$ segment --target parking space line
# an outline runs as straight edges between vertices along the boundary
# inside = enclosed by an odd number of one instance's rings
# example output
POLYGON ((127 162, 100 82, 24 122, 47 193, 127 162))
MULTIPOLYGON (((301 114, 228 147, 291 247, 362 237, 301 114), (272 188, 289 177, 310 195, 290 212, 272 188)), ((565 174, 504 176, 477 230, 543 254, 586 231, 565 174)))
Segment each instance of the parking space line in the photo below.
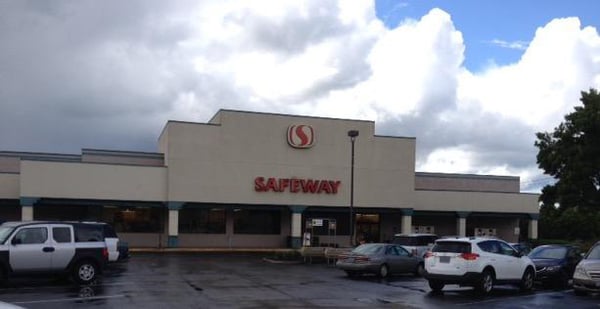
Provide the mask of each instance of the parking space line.
POLYGON ((83 297, 71 298, 51 299, 41 300, 29 301, 25 301, 13 302, 13 304, 20 304, 18 305, 27 304, 45 303, 62 302, 85 301, 108 299, 127 297, 126 296, 125 294, 118 294, 116 295, 103 296, 83 297))

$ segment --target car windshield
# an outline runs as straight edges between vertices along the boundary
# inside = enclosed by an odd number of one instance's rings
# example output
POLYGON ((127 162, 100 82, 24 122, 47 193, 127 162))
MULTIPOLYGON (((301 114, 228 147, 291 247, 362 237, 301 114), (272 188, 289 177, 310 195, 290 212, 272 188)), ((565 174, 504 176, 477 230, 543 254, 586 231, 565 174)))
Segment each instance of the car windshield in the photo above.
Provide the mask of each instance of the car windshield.
POLYGON ((0 226, 0 244, 3 244, 6 240, 10 234, 15 228, 14 226, 0 226))
POLYGON ((567 253, 567 248, 565 247, 538 247, 533 250, 529 255, 530 258, 545 259, 561 259, 565 257, 567 253))
POLYGON ((591 249, 586 258, 589 259, 600 259, 600 245, 596 245, 591 249))
POLYGON ((369 255, 381 252, 383 246, 379 244, 363 244, 354 249, 354 250, 351 252, 360 254, 369 255))

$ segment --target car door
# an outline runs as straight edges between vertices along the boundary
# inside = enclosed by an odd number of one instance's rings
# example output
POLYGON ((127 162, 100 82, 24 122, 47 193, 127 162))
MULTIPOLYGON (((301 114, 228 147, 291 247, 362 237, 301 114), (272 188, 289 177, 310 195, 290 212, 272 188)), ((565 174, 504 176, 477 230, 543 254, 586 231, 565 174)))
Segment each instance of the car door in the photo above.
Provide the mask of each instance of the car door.
POLYGON ((48 226, 43 223, 38 225, 29 225, 18 228, 14 235, 9 241, 9 258, 11 267, 14 272, 47 271, 51 269, 52 251, 52 247, 50 243, 49 236, 48 226))
POLYGON ((521 257, 518 253, 513 247, 506 243, 501 241, 497 241, 501 253, 505 271, 507 278, 511 280, 521 279, 525 270, 525 266, 521 257))
POLYGON ((480 257, 486 260, 486 263, 490 265, 494 268, 496 278, 500 280, 506 280, 511 278, 509 262, 506 256, 502 254, 501 246, 501 242, 494 240, 485 240, 477 245, 485 252, 485 256, 480 257))
POLYGON ((54 224, 50 226, 51 234, 51 243, 54 249, 52 257, 52 269, 57 270, 62 270, 66 269, 75 254, 75 249, 74 236, 73 229, 71 225, 63 224, 54 224))

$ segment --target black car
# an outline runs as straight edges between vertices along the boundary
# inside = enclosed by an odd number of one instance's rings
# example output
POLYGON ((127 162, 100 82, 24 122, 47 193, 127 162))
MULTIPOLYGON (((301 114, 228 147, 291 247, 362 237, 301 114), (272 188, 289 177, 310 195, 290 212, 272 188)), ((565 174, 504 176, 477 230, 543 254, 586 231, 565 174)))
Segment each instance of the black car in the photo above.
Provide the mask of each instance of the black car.
POLYGON ((536 281, 541 282, 544 287, 567 288, 570 279, 572 279, 575 268, 577 264, 581 259, 581 248, 571 245, 556 245, 545 245, 539 246, 532 250, 528 256, 534 263, 536 267, 536 281))

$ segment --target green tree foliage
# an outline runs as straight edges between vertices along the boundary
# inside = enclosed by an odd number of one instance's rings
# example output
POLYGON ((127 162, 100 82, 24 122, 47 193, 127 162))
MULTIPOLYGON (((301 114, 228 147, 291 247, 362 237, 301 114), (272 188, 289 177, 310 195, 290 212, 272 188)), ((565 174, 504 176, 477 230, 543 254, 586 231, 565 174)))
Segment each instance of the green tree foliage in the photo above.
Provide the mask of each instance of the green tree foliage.
POLYGON ((575 111, 565 116, 564 121, 550 133, 544 132, 536 133, 537 139, 535 145, 539 150, 537 157, 538 166, 543 169, 545 173, 554 177, 556 182, 543 188, 541 198, 543 205, 541 210, 540 233, 546 237, 546 233, 561 233, 557 236, 566 236, 576 238, 588 238, 600 236, 600 224, 596 224, 600 210, 600 95, 596 89, 590 89, 590 91, 581 93, 582 106, 576 106, 575 111), (561 207, 556 208, 555 203, 561 207))

